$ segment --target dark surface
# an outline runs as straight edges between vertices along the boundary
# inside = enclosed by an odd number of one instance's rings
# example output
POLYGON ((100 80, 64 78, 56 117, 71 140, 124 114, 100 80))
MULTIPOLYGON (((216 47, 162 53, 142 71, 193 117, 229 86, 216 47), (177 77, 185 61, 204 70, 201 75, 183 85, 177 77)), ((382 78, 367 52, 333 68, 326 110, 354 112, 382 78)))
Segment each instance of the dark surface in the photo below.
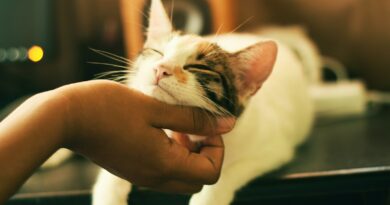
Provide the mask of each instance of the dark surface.
MULTIPOLYGON (((298 150, 295 160, 277 171, 255 180, 237 193, 235 204, 373 204, 390 204, 390 178, 390 109, 382 109, 365 116, 334 120, 322 120, 317 123, 310 138, 298 150)), ((90 204, 90 189, 97 172, 96 166, 78 156, 57 168, 52 170, 39 171, 22 187, 20 191, 8 204, 90 204)), ((137 189, 131 195, 131 204, 184 204, 188 200, 187 196, 163 194, 137 189)))

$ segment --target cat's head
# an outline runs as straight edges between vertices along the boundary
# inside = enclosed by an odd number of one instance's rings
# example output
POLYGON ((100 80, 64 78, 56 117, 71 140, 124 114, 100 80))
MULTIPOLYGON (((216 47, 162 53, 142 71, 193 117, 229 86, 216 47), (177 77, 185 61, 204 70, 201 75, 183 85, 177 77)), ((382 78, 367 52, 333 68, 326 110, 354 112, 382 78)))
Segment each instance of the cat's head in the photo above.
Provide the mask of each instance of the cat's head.
POLYGON ((239 116, 250 97, 258 91, 271 72, 275 61, 277 50, 276 44, 272 41, 260 42, 249 47, 234 53, 230 53, 222 49, 216 44, 205 38, 194 35, 182 35, 178 32, 175 32, 160 0, 152 0, 147 37, 143 50, 136 60, 133 67, 135 74, 130 77, 130 85, 146 94, 168 103, 200 107, 221 115, 231 114, 235 116, 239 116))

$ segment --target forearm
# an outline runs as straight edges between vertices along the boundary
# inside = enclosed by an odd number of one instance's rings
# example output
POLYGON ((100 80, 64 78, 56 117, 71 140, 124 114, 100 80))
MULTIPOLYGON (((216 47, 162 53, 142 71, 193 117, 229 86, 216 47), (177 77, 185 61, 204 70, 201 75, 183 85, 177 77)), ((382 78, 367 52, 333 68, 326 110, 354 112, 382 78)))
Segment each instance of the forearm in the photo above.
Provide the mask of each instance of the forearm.
POLYGON ((234 122, 226 124, 229 120, 217 120, 223 123, 211 122, 212 117, 202 110, 187 107, 167 105, 117 83, 99 80, 73 84, 30 98, 6 119, 0 123, 0 205, 13 194, 32 173, 38 167, 53 153, 60 147, 66 147, 83 155, 92 160, 101 166, 138 185, 166 191, 186 192, 200 189, 202 184, 210 183, 216 181, 220 173, 223 155, 223 144, 219 136, 211 139, 216 141, 208 144, 204 143, 204 149, 197 153, 190 153, 187 149, 171 140, 165 135, 161 128, 171 129, 181 132, 207 136, 217 136, 228 131, 233 128, 234 122), (144 157, 141 164, 138 156, 144 157))
POLYGON ((51 93, 44 93, 31 98, 24 103, 4 120, 0 124, 0 204, 4 203, 42 163, 62 145, 62 141, 65 129, 64 117, 66 110, 63 101, 60 97, 56 97, 51 93))

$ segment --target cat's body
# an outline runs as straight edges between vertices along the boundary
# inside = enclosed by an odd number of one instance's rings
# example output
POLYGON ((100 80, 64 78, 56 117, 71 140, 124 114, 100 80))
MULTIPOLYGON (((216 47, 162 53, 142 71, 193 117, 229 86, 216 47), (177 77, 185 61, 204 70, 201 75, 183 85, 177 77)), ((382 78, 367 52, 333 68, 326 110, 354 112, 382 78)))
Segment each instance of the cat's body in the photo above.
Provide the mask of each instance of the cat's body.
MULTIPOLYGON (((192 196, 190 204, 197 205, 210 205, 215 204, 226 205, 232 202, 235 192, 250 181, 268 172, 276 169, 290 161, 293 157, 296 146, 305 139, 311 127, 313 120, 312 102, 308 93, 308 89, 307 80, 303 74, 302 66, 294 54, 285 47, 280 44, 278 46, 278 55, 275 63, 273 72, 258 92, 253 96, 240 117, 233 131, 223 136, 225 147, 225 157, 221 177, 217 184, 209 186, 205 186, 201 192, 192 196)), ((240 49, 261 40, 261 38, 249 35, 231 35, 227 36, 222 36, 217 39, 222 47, 228 50, 233 50, 240 49)))
MULTIPOLYGON (((296 146, 303 141, 308 134, 313 121, 313 108, 308 89, 308 77, 304 75, 304 68, 295 53, 280 43, 274 43, 254 35, 233 34, 211 37, 207 39, 191 36, 171 36, 167 39, 153 40, 153 31, 149 31, 148 40, 145 46, 146 50, 152 47, 155 53, 141 57, 136 61, 137 75, 133 77, 129 86, 154 97, 167 103, 198 106, 217 113, 222 110, 209 105, 197 95, 181 94, 183 99, 177 100, 180 96, 176 92, 183 90, 191 93, 190 88, 194 89, 198 93, 203 93, 214 99, 214 103, 224 107, 222 114, 228 111, 239 118, 233 131, 223 136, 225 147, 225 156, 220 180, 214 185, 204 186, 202 191, 192 196, 189 204, 196 205, 227 205, 232 202, 235 192, 252 180, 289 162, 293 157, 296 146), (226 101, 218 95, 227 90, 235 94, 226 101), (171 86, 168 94, 157 87, 167 85, 171 86), (207 74, 207 82, 199 81, 198 76, 207 74), (208 59, 219 47, 223 49, 212 59, 208 59), (199 61, 199 52, 206 52, 203 56, 204 62, 199 61), (211 95, 205 91, 211 88, 215 89, 211 95), (204 46, 205 41, 216 48, 204 46), (239 72, 234 70, 230 73, 230 69, 243 69, 239 72), (251 66, 262 68, 252 70, 251 66), (213 67, 208 68, 210 60, 213 67), (232 78, 225 83, 228 76, 232 78), (222 69, 224 64, 228 69, 222 69), (194 58, 193 52, 198 53, 194 58), (206 83, 201 86, 195 86, 199 84, 206 83), (207 53, 207 48, 212 51, 207 53), (207 89, 202 90, 206 85, 207 89)), ((131 189, 131 184, 105 171, 102 171, 94 188, 93 199, 93 205, 127 205, 127 197, 131 189)), ((161 7, 161 2, 153 1, 152 7, 161 7)), ((160 20, 156 23, 151 22, 151 26, 166 24, 160 20)), ((160 28, 159 32, 171 32, 171 28, 165 31, 160 28)), ((160 13, 155 15, 161 17, 165 15, 160 13)))
MULTIPOLYGON (((297 56, 279 43, 277 59, 272 73, 259 92, 254 95, 239 119, 233 131, 223 136, 225 147, 225 158, 221 177, 217 184, 204 187, 202 191, 192 197, 190 204, 199 205, 207 204, 212 205, 216 204, 221 205, 228 204, 232 201, 235 192, 251 180, 268 172, 278 168, 292 159, 295 148, 308 135, 313 119, 312 101, 309 96, 307 80, 303 73, 302 65, 297 56)), ((131 184, 104 171, 95 186, 94 199, 94 205, 104 204, 121 205, 126 204, 131 184)), ((232 51, 238 50, 264 39, 251 35, 221 35, 215 39, 222 48, 232 51)))

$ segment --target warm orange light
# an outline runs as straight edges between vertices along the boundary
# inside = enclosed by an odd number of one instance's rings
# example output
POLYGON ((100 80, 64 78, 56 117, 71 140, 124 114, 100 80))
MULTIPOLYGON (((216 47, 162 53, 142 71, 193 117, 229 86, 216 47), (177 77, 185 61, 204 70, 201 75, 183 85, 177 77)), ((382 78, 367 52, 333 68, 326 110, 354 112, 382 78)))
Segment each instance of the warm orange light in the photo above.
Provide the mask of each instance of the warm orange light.
POLYGON ((43 56, 44 56, 44 52, 42 48, 38 46, 32 46, 28 51, 28 57, 31 61, 36 62, 40 62, 38 61, 42 60, 43 56))

